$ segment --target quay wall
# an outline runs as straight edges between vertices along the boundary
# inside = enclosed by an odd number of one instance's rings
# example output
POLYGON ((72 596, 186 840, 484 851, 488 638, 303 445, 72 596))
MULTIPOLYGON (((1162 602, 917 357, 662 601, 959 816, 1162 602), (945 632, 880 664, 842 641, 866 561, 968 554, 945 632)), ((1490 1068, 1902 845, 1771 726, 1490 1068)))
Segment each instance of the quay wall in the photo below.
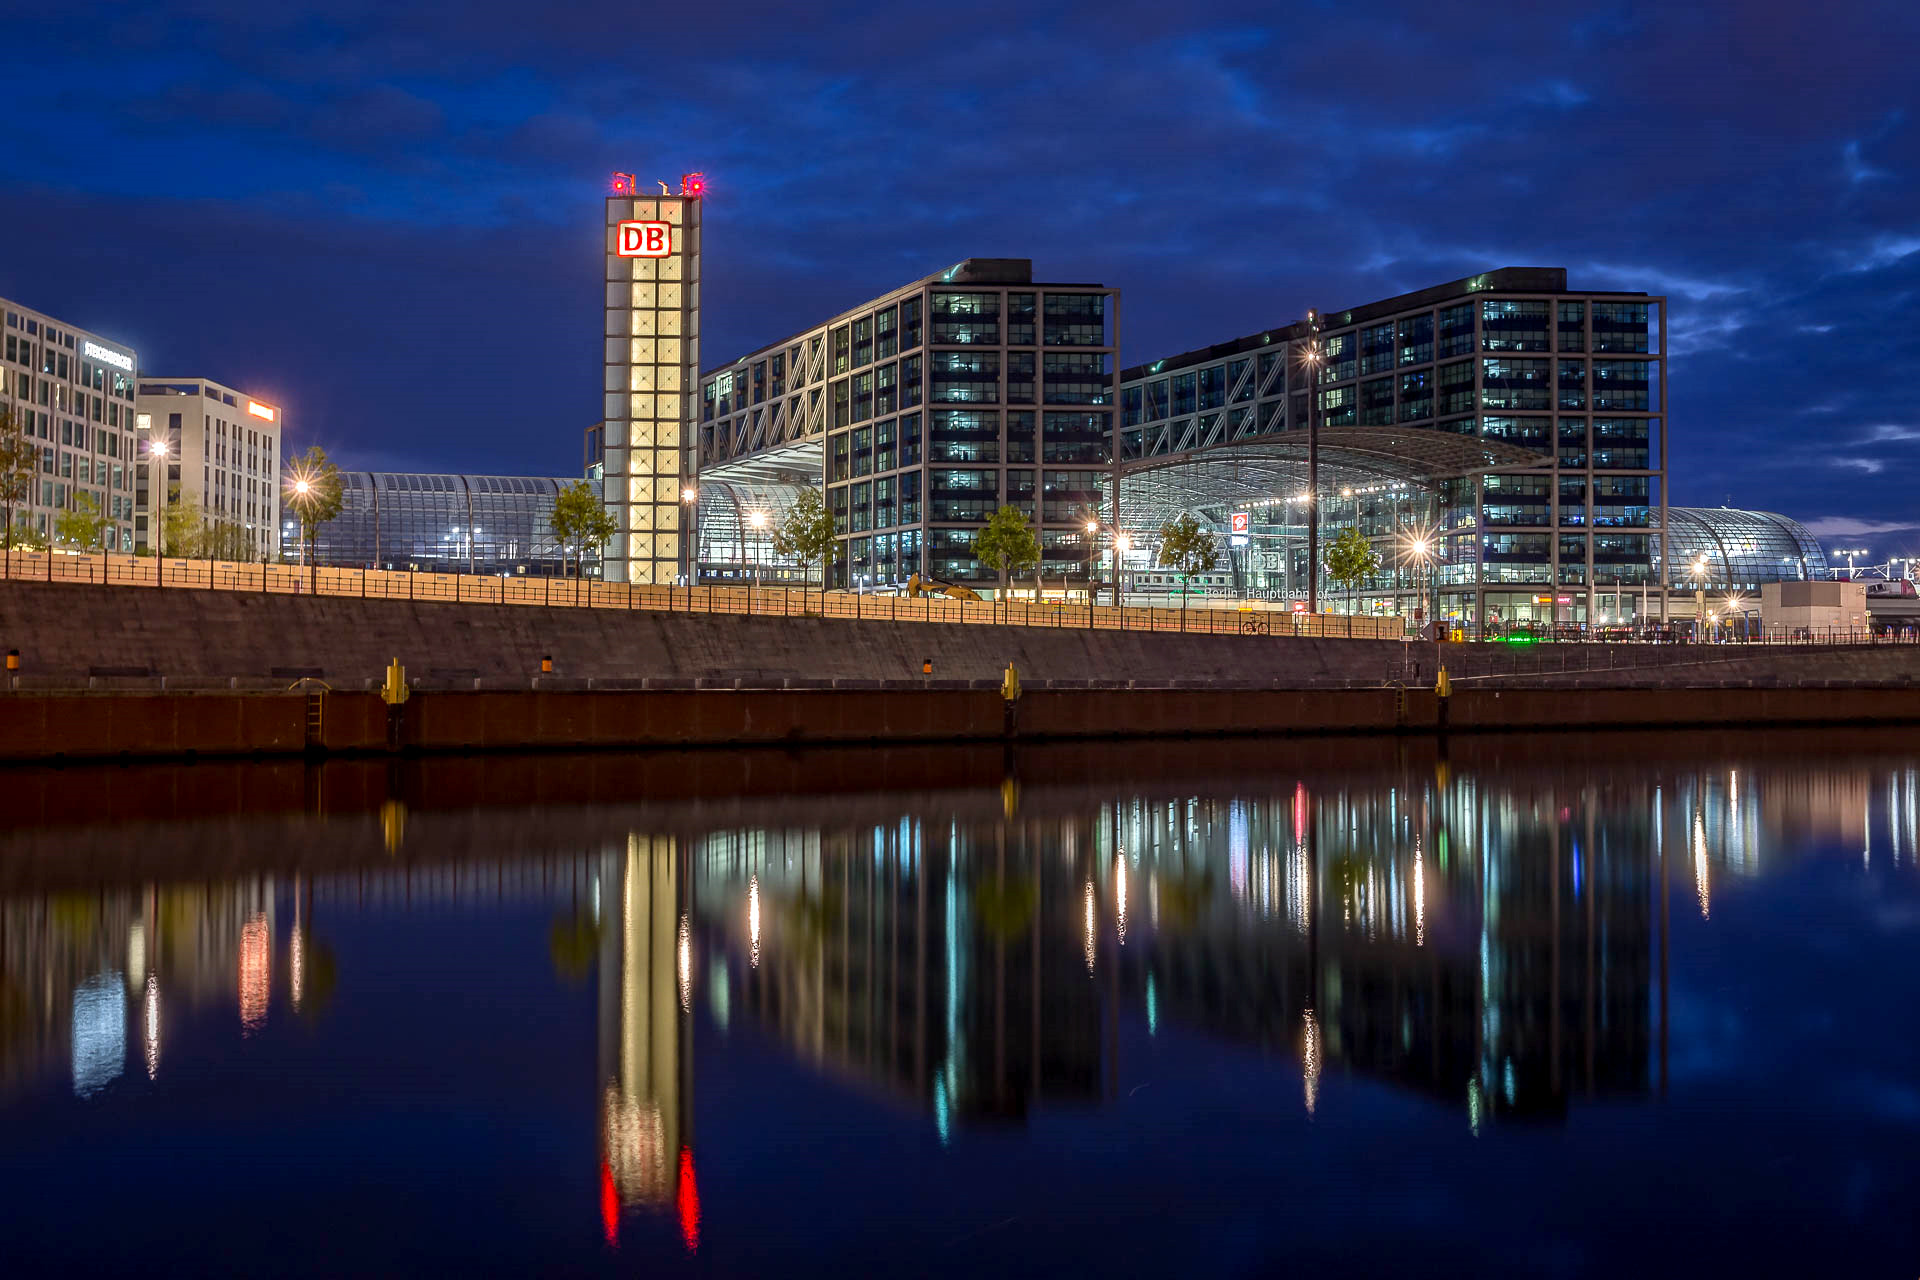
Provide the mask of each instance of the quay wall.
POLYGON ((1732 645, 1472 644, 1087 630, 1063 612, 1059 628, 466 604, 10 581, 0 583, 0 649, 20 653, 13 690, 79 688, 279 688, 310 674, 341 690, 376 687, 389 661, 398 658, 418 687, 471 690, 502 681, 521 688, 537 685, 543 657, 551 657, 555 679, 661 685, 779 688, 798 683, 923 679, 922 663, 931 661, 934 681, 997 681, 1010 663, 1026 682, 1101 681, 1148 687, 1188 686, 1227 689, 1431 686, 1442 662, 1455 682, 1578 683, 1597 687, 1838 684, 1907 686, 1920 682, 1920 645, 1813 648, 1732 645))

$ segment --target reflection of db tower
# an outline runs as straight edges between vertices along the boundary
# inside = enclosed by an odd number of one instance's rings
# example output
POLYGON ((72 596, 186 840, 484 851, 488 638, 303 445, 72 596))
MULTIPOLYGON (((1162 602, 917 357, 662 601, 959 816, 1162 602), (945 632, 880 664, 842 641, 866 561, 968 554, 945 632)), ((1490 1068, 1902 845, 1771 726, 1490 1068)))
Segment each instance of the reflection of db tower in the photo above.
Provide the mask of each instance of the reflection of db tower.
POLYGON ((643 195, 632 175, 617 174, 605 206, 606 249, 604 427, 604 500, 618 526, 603 556, 606 580, 648 584, 672 584, 683 560, 685 511, 680 492, 690 473, 692 391, 698 377, 701 174, 683 175, 680 194, 643 195))
POLYGON ((625 1205, 676 1206, 688 1248, 697 1244, 698 1214, 690 1130, 690 1039, 686 1027, 691 977, 685 878, 674 838, 631 835, 625 855, 602 861, 599 979, 599 1065, 602 1141, 602 1217, 609 1242, 617 1239, 620 1209, 625 1205))

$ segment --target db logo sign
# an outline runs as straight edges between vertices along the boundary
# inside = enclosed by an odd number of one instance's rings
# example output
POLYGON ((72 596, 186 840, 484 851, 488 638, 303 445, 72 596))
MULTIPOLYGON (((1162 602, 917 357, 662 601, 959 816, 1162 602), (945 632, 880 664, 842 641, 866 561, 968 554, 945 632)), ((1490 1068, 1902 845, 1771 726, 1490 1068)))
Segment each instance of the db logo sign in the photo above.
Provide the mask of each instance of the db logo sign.
POLYGON ((617 256, 655 258, 669 256, 670 232, 669 224, 659 222, 626 221, 618 223, 617 256))

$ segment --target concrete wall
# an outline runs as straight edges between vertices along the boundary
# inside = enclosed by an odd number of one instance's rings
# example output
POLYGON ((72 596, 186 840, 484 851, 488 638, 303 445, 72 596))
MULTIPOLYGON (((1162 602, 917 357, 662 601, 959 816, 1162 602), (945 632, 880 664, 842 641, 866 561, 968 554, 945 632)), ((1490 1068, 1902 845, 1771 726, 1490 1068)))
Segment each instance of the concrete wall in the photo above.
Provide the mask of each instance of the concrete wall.
POLYGON ((684 682, 700 679, 752 687, 824 680, 921 680, 921 660, 931 658, 935 680, 996 681, 1010 661, 1028 682, 1091 680, 1261 688, 1376 686, 1396 680, 1430 688, 1441 656, 1456 681, 1547 678, 1615 686, 1736 683, 1799 684, 1815 681, 1904 685, 1920 674, 1920 649, 1792 650, 1736 646, 1472 645, 1137 633, 1038 628, 454 604, 17 582, 0 583, 0 648, 21 651, 20 689, 118 681, 134 689, 154 682, 112 674, 140 671, 167 678, 170 687, 240 678, 280 687, 311 670, 338 688, 365 688, 397 656, 415 681, 472 689, 475 679, 524 682, 538 674, 542 655, 552 655, 557 678, 684 682))
POLYGON ((993 691, 889 689, 855 690, 429 692, 414 695, 392 719, 376 694, 16 694, 0 698, 0 761, 69 758, 495 751, 882 744, 1251 735, 1521 731, 1638 727, 1920 723, 1920 689, 1707 689, 1471 690, 1441 700, 1432 691, 1160 689, 1030 691, 1011 709, 993 691))

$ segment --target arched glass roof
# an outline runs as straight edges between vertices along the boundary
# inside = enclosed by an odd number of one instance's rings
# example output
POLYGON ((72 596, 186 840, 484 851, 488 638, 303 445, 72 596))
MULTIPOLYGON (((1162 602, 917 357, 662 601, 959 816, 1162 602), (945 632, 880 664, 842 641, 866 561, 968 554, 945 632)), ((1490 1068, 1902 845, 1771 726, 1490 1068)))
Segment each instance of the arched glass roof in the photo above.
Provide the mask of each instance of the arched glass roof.
POLYGON ((1755 589, 1764 582, 1804 580, 1824 575, 1827 557, 1816 538, 1801 523, 1775 513, 1724 508, 1669 508, 1667 512, 1668 551, 1672 562, 1667 581, 1684 586, 1699 583, 1710 589, 1739 588, 1755 589))

